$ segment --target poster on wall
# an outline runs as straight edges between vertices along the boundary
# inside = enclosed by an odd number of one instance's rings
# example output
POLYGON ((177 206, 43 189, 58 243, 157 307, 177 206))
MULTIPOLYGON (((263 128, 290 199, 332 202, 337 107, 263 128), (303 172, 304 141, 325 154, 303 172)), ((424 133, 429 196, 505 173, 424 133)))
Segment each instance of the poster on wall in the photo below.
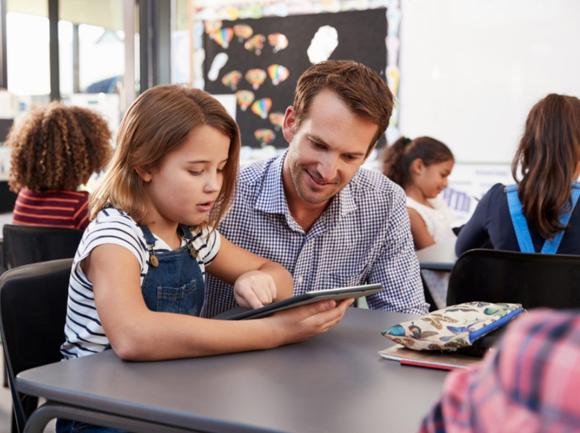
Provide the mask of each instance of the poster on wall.
POLYGON ((212 94, 234 94, 237 102, 236 118, 242 133, 242 145, 260 147, 271 145, 281 149, 287 146, 281 131, 283 116, 287 107, 292 104, 294 91, 298 77, 309 65, 328 59, 351 59, 362 63, 375 70, 385 79, 387 52, 385 41, 387 34, 386 8, 369 10, 259 18, 230 21, 206 21, 203 42, 205 57, 203 68, 205 90, 212 94))

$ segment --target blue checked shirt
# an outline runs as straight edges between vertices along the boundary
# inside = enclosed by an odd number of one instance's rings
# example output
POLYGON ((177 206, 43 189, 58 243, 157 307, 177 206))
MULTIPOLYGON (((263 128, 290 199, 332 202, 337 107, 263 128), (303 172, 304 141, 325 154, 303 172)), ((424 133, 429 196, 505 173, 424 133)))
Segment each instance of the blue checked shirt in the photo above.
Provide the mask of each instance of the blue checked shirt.
MULTIPOLYGON (((219 227, 219 232, 232 242, 259 255, 281 264, 289 270, 294 279, 294 294, 301 294, 309 291, 368 283, 381 283, 385 289, 367 299, 370 308, 416 314, 426 314, 428 306, 425 302, 403 191, 380 173, 362 168, 334 199, 307 233, 290 215, 282 182, 284 154, 276 158, 254 163, 241 171, 234 204, 219 227)), ((208 274, 205 305, 201 315, 209 317, 236 306, 231 286, 208 274)))

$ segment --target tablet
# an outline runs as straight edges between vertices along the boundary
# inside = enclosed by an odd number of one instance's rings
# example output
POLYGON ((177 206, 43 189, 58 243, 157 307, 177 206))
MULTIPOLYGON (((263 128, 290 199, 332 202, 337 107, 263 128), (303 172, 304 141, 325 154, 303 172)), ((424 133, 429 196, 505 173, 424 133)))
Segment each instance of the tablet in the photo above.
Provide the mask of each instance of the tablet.
POLYGON ((324 300, 340 300, 348 298, 356 298, 371 295, 376 293, 383 289, 382 284, 368 284, 324 290, 313 291, 299 295, 255 309, 250 309, 239 306, 217 315, 213 317, 214 319, 229 320, 256 319, 267 316, 276 312, 324 300))

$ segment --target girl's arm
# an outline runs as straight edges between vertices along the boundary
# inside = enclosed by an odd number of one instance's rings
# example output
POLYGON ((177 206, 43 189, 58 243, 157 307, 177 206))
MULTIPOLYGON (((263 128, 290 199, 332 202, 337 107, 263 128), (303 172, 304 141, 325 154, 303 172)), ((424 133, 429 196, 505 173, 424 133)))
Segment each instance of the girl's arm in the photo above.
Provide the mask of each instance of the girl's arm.
POLYGON ((425 222, 418 212, 412 208, 407 208, 410 220, 412 234, 416 250, 422 249, 434 244, 436 243, 429 233, 425 222))
POLYGON ((339 322, 352 301, 343 301, 338 305, 333 301, 324 301, 290 310, 263 319, 240 321, 223 321, 178 314, 151 311, 146 306, 140 288, 140 268, 136 258, 125 248, 117 245, 105 244, 95 248, 82 265, 86 275, 92 283, 97 311, 110 344, 117 355, 123 359, 136 361, 172 359, 271 348, 290 343, 301 341, 327 330, 339 322))
POLYGON ((290 273, 281 265, 254 254, 232 243, 222 236, 220 248, 218 254, 206 268, 213 275, 229 284, 234 285, 234 293, 236 300, 240 305, 253 308, 258 308, 277 300, 285 299, 291 296, 293 292, 293 282, 290 273))

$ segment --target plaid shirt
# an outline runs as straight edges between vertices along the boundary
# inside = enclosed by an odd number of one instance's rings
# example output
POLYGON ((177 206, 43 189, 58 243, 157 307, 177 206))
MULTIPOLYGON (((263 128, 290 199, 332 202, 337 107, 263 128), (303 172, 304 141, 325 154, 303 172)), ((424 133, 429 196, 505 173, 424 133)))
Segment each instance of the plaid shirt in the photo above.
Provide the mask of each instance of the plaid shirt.
MULTIPOLYGON (((369 308, 420 314, 427 313, 417 259, 414 250, 403 190, 378 172, 361 169, 334 199, 307 233, 291 216, 286 201, 282 179, 284 154, 276 158, 252 164, 241 171, 236 197, 232 208, 219 227, 220 233, 232 242, 255 253, 285 266, 294 277, 294 294, 300 294, 313 290, 369 283, 381 283, 385 290, 368 297, 369 308)), ((236 306, 230 286, 208 275, 206 294, 206 304, 201 314, 209 317, 236 306)))
POLYGON ((580 432, 580 401, 578 394, 580 387, 580 310, 563 312, 536 310, 515 321, 501 341, 499 350, 488 354, 482 362, 468 370, 459 370, 452 373, 446 379, 442 398, 423 422, 420 433, 465 433, 469 432, 488 433, 494 432, 511 433, 549 433, 580 432))

